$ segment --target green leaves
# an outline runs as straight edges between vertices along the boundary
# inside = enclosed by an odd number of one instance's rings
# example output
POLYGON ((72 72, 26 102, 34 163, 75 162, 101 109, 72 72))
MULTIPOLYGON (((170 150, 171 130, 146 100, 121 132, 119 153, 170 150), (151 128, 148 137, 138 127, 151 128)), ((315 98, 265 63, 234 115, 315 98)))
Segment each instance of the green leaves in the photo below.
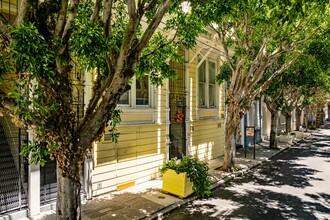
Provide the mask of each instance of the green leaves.
POLYGON ((210 177, 208 172, 209 168, 207 163, 199 160, 191 156, 185 156, 180 160, 176 158, 173 158, 170 160, 165 164, 163 166, 160 170, 163 174, 167 169, 171 169, 177 172, 178 173, 186 172, 188 176, 188 177, 193 184, 193 189, 197 196, 206 197, 211 195, 210 186, 211 186, 211 182, 210 177))
POLYGON ((93 22, 89 19, 92 12, 92 8, 93 3, 90 1, 86 1, 86 3, 81 3, 79 9, 78 14, 75 20, 72 32, 72 36, 69 43, 69 47, 72 52, 74 52, 74 56, 76 57, 79 64, 80 69, 83 70, 87 68, 89 70, 99 67, 103 70, 101 73, 104 73, 104 69, 106 68, 106 57, 110 50, 110 42, 103 33, 103 28, 98 24, 93 22))
POLYGON ((115 143, 118 143, 118 139, 120 134, 117 129, 117 124, 121 122, 121 115, 122 111, 119 109, 115 109, 114 111, 113 109, 112 117, 110 121, 109 122, 109 128, 110 126, 109 132, 111 137, 111 141, 115 143))
POLYGON ((220 67, 219 74, 216 75, 216 80, 219 85, 223 83, 224 81, 229 82, 231 75, 232 71, 228 63, 225 63, 220 67))
POLYGON ((149 43, 147 47, 142 53, 140 60, 136 68, 135 73, 138 79, 144 75, 149 75, 151 83, 155 85, 162 85, 164 78, 172 78, 176 76, 176 73, 170 65, 169 60, 176 62, 184 62, 183 56, 179 55, 179 47, 175 43, 170 40, 168 40, 166 36, 159 32, 157 32, 152 38, 149 43))
POLYGON ((9 71, 9 67, 4 69, 9 78, 11 89, 7 96, 15 100, 15 105, 12 112, 17 116, 27 125, 33 124, 36 126, 37 134, 41 137, 45 135, 45 124, 49 123, 49 118, 54 117, 52 114, 57 112, 59 107, 54 96, 53 88, 57 85, 57 79, 55 76, 55 55, 53 51, 53 42, 45 40, 33 23, 22 23, 18 28, 11 27, 12 40, 8 49, 8 53, 4 55, 7 60, 5 62, 9 63, 8 60, 11 60, 10 64, 12 71, 9 71))
POLYGON ((21 152, 20 151, 20 155, 26 157, 28 160, 30 164, 35 164, 35 165, 39 164, 43 167, 46 163, 46 159, 45 158, 50 155, 50 153, 46 147, 46 145, 45 144, 38 141, 29 141, 28 143, 23 145, 23 148, 21 152))
POLYGON ((55 75, 53 63, 54 59, 54 55, 53 51, 49 48, 48 43, 39 33, 36 27, 31 23, 23 23, 20 27, 11 29, 11 33, 13 38, 10 45, 10 52, 9 56, 14 60, 14 64, 17 70, 18 70, 22 73, 26 72, 31 73, 30 78, 38 80, 45 80, 49 83, 55 83, 55 75))
POLYGON ((8 72, 10 67, 9 65, 9 61, 5 54, 0 54, 0 77, 8 72))

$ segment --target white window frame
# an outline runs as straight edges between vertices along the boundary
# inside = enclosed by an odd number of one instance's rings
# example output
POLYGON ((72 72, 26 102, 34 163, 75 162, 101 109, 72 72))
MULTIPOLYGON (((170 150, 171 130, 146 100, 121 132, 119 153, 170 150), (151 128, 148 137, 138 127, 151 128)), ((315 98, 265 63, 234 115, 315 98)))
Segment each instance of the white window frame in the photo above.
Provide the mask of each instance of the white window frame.
POLYGON ((130 108, 152 108, 153 106, 153 85, 152 87, 149 77, 148 80, 148 105, 137 105, 136 102, 136 79, 135 75, 132 79, 131 89, 127 91, 129 96, 128 99, 128 104, 118 104, 119 107, 130 108))
POLYGON ((216 95, 218 92, 218 86, 216 82, 216 80, 214 84, 215 89, 214 93, 214 106, 210 106, 210 93, 209 88, 210 84, 209 80, 210 76, 209 71, 209 62, 211 62, 215 64, 215 76, 216 78, 217 68, 217 63, 214 59, 210 59, 208 58, 201 61, 206 64, 205 71, 205 105, 201 106, 200 103, 200 99, 199 82, 200 84, 199 77, 199 69, 202 64, 197 68, 197 87, 198 97, 197 104, 198 108, 203 109, 214 109, 218 107, 218 101, 216 97, 216 95))

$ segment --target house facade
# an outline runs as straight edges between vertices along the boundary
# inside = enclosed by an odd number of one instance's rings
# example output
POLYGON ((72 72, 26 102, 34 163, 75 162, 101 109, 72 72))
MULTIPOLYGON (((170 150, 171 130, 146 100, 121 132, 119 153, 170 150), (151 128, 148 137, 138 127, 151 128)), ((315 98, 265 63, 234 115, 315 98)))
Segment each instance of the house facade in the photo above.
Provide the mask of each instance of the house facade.
MULTIPOLYGON (((89 199, 105 193, 126 188, 156 178, 160 176, 159 168, 168 160, 174 157, 180 158, 186 155, 191 155, 205 161, 222 156, 224 147, 225 87, 217 85, 215 77, 221 64, 221 48, 208 36, 199 37, 197 46, 192 50, 182 52, 186 62, 181 64, 171 63, 177 74, 176 79, 167 79, 162 87, 152 86, 147 77, 132 80, 132 89, 122 96, 118 108, 122 110, 122 122, 117 126, 120 136, 117 144, 111 142, 111 136, 106 128, 101 141, 94 143, 93 148, 84 162, 82 173, 82 195, 89 199)), ((10 116, 2 115, 0 121, 0 219, 5 219, 9 217, 15 219, 37 215, 44 210, 55 209, 56 193, 56 162, 49 160, 45 167, 29 164, 24 158, 19 155, 23 145, 33 138, 31 132, 24 128, 17 127, 11 120, 10 116)), ((74 72, 72 76, 77 78, 73 91, 75 93, 74 108, 78 112, 77 117, 83 117, 84 103, 88 103, 93 83, 93 74, 86 74, 78 76, 74 72)), ((15 21, 20 1, 1 0, 1 10, 9 21, 15 21)), ((2 85, 1 91, 6 92, 6 85, 2 85)))
POLYGON ((120 190, 160 176, 159 170, 164 162, 174 157, 181 158, 186 155, 192 155, 202 160, 207 161, 223 155, 224 141, 224 104, 225 88, 216 84, 215 77, 221 64, 220 59, 221 50, 204 38, 199 38, 198 44, 194 50, 181 52, 187 62, 182 64, 171 62, 171 66, 175 69, 177 75, 175 79, 167 79, 162 87, 151 86, 147 76, 139 79, 133 79, 132 89, 122 96, 118 108, 122 110, 122 121, 117 128, 120 134, 118 143, 112 143, 110 133, 105 131, 102 141, 94 144, 92 155, 92 172, 91 179, 92 197, 116 190, 120 190))

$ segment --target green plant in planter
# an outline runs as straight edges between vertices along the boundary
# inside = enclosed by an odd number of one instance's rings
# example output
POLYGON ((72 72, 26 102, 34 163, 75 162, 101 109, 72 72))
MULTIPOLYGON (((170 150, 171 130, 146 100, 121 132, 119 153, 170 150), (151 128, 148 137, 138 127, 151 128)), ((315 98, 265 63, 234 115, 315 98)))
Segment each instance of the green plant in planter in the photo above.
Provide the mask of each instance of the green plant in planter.
POLYGON ((165 173, 167 169, 171 169, 177 172, 177 173, 181 173, 186 172, 188 177, 193 184, 193 190, 196 195, 202 197, 210 196, 211 192, 210 190, 211 182, 210 177, 208 171, 209 170, 208 165, 206 162, 200 161, 198 159, 191 156, 185 156, 181 159, 173 158, 163 165, 164 166, 160 169, 161 173, 165 173))

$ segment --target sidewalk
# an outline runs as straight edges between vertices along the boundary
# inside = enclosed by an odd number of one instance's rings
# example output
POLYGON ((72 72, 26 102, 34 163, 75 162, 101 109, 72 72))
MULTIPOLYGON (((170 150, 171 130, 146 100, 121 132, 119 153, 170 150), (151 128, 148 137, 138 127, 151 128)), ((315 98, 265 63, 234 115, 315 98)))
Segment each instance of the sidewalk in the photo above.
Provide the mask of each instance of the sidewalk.
MULTIPOLYGON (((162 180, 159 178, 121 191, 109 193, 105 195, 97 197, 92 200, 85 202, 82 207, 82 220, 97 220, 116 219, 120 220, 129 219, 155 219, 160 218, 167 213, 197 198, 198 197, 192 195, 187 198, 183 199, 162 192, 162 180)), ((248 148, 247 153, 247 157, 245 158, 244 148, 238 149, 236 153, 236 165, 241 169, 237 172, 233 173, 226 173, 219 170, 223 162, 223 157, 222 157, 209 161, 210 172, 213 182, 212 189, 220 186, 236 176, 242 175, 251 169, 270 159, 272 157, 284 151, 290 147, 290 145, 285 143, 278 143, 278 150, 274 150, 268 149, 268 142, 264 140, 261 144, 256 144, 256 159, 253 159, 253 147, 248 148)), ((43 216, 43 219, 55 219, 55 214, 43 216)), ((310 137, 310 133, 305 133, 306 137, 310 137)))

